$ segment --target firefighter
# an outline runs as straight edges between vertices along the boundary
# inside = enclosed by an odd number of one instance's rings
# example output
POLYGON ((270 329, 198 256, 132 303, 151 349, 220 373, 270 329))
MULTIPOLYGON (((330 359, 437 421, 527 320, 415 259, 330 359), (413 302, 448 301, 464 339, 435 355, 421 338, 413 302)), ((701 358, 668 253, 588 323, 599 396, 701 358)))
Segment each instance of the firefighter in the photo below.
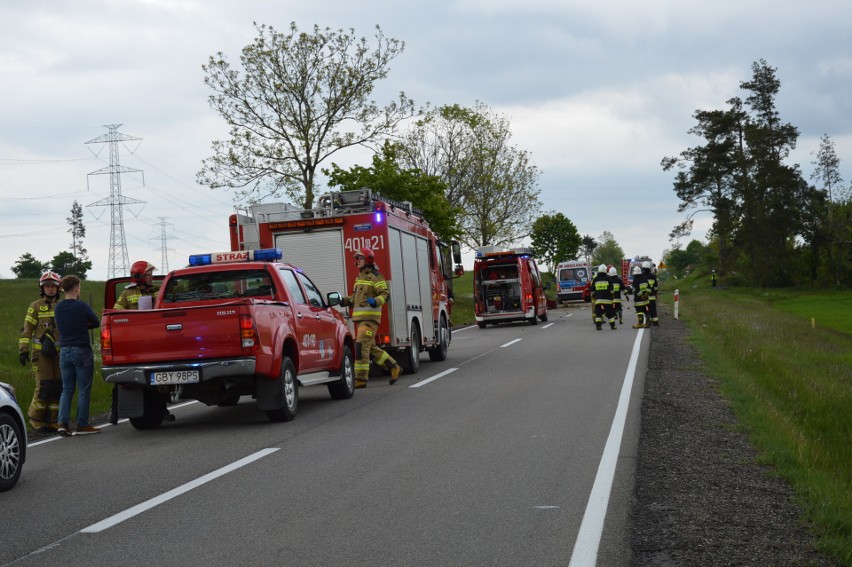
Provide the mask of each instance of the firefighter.
POLYGON ((712 270, 711 271, 711 285, 713 288, 717 287, 717 275, 715 269, 714 269, 712 270))
POLYGON ((619 324, 623 324, 622 298, 621 296, 623 284, 621 277, 617 275, 617 271, 615 267, 611 266, 608 271, 609 278, 612 284, 612 298, 613 310, 618 320, 619 324))
POLYGON ((595 319, 594 320, 596 329, 601 331, 604 317, 608 320, 611 329, 616 330, 616 320, 612 302, 613 296, 613 287, 607 272, 607 267, 604 263, 597 268, 597 273, 591 284, 591 291, 593 295, 594 309, 595 319))
POLYGON ((650 325, 659 326, 659 320, 657 312, 657 300, 656 296, 658 289, 658 281, 656 275, 656 268, 651 262, 645 261, 642 265, 642 272, 648 288, 648 312, 650 319, 650 325))
POLYGON ((33 398, 28 410, 30 425, 39 432, 54 432, 58 430, 57 422, 62 385, 58 352, 55 345, 59 338, 54 316, 54 309, 60 298, 60 275, 48 270, 39 278, 40 298, 28 307, 19 341, 19 356, 20 364, 25 367, 31 359, 36 384, 33 398))
MULTIPOLYGON (((153 278, 153 271, 157 269, 153 264, 143 260, 132 263, 131 270, 131 282, 120 295, 114 304, 113 309, 124 309, 135 310, 139 309, 139 302, 142 297, 151 297, 153 301, 159 290, 159 285, 155 284, 153 278)), ((112 397, 112 404, 108 422, 114 425, 118 422, 118 386, 113 384, 112 397)), ((175 421, 175 416, 166 409, 166 421, 175 421)))
POLYGON ((634 306, 638 319, 637 324, 632 327, 635 329, 649 327, 651 326, 647 311, 649 302, 648 297, 648 285, 644 278, 642 269, 639 265, 635 265, 632 270, 633 277, 632 286, 634 297, 634 306))
POLYGON ((361 248, 354 254, 356 265, 359 269, 351 295, 342 299, 341 305, 352 307, 352 320, 356 323, 355 388, 366 388, 369 377, 371 354, 376 364, 383 367, 390 372, 390 385, 396 384, 402 369, 390 355, 375 344, 375 336, 381 320, 382 306, 389 300, 388 284, 375 265, 373 251, 368 248, 361 248))

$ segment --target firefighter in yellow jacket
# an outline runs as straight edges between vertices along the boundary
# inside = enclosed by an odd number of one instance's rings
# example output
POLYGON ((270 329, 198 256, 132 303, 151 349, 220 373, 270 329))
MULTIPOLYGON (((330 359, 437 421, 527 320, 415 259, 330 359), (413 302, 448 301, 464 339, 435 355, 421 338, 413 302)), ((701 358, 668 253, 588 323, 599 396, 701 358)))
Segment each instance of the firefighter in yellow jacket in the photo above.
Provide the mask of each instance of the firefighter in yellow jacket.
POLYGON ((60 397, 62 388, 58 351, 55 345, 59 338, 54 316, 54 309, 60 298, 59 292, 61 280, 60 276, 54 272, 48 271, 41 276, 39 282, 41 298, 35 301, 28 307, 19 341, 19 356, 21 365, 26 366, 31 359, 36 382, 34 395, 27 413, 32 427, 41 432, 56 431, 60 397))
POLYGON ((374 264, 374 252, 368 248, 361 248, 355 254, 355 259, 359 272, 356 277, 352 295, 343 298, 340 305, 352 307, 352 320, 356 323, 355 388, 363 388, 367 386, 369 375, 371 354, 377 365, 382 366, 390 372, 391 377, 389 381, 391 385, 396 383, 402 369, 390 355, 375 344, 375 337, 381 320, 382 306, 388 301, 389 295, 387 283, 374 264))

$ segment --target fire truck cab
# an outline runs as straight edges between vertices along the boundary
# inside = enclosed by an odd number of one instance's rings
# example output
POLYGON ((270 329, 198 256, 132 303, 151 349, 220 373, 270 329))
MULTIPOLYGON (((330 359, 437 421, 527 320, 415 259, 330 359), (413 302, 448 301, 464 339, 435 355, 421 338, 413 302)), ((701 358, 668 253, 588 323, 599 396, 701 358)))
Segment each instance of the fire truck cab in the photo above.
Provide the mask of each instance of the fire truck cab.
POLYGON ((488 323, 499 323, 511 321, 524 320, 533 325, 547 320, 547 307, 541 275, 529 248, 517 248, 510 250, 499 250, 492 247, 482 247, 477 249, 474 264, 474 288, 475 318, 479 328, 485 328, 488 323))
MULTIPOLYGON (((257 204, 244 212, 230 215, 231 250, 243 250, 268 247, 282 249, 284 261, 304 269, 323 293, 338 292, 345 296, 351 294, 358 271, 353 254, 361 248, 371 248, 375 255, 375 264, 388 283, 390 297, 375 342, 400 362, 407 373, 418 372, 421 351, 427 351, 433 361, 445 360, 451 339, 452 278, 463 273, 460 248, 458 242, 445 243, 430 229, 421 212, 408 202, 398 202, 376 196, 368 188, 355 191, 335 191, 320 195, 313 209, 304 209, 285 203, 257 204)), ((349 319, 348 310, 342 313, 349 319)))

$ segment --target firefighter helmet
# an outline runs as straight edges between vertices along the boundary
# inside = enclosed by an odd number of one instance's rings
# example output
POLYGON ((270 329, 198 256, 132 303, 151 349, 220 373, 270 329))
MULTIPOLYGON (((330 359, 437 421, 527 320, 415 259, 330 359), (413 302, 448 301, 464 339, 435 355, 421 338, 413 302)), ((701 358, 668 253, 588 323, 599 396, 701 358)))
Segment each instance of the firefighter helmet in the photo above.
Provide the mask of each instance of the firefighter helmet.
POLYGON ((47 283, 51 283, 57 286, 57 287, 61 286, 61 277, 56 273, 52 271, 48 271, 41 275, 39 282, 39 288, 43 287, 43 285, 47 283))
POLYGON ((632 270, 633 275, 639 275, 642 273, 642 269, 639 265, 635 265, 632 270))
POLYGON ((608 271, 608 274, 611 276, 616 276, 617 274, 616 268, 613 266, 611 266, 608 271))
POLYGON ((372 263, 374 260, 374 252, 369 248, 363 247, 365 248, 361 248, 355 252, 355 256, 356 260, 359 256, 365 258, 368 263, 372 263))
POLYGON ((607 266, 604 264, 602 264, 598 266, 597 272, 600 273, 606 273, 607 271, 607 266))
POLYGON ((143 282, 145 273, 152 271, 157 268, 148 262, 140 260, 134 263, 131 268, 131 277, 134 281, 139 282, 143 282))
POLYGON ((642 265, 642 268, 645 269, 651 269, 651 262, 649 261, 644 261, 642 265))

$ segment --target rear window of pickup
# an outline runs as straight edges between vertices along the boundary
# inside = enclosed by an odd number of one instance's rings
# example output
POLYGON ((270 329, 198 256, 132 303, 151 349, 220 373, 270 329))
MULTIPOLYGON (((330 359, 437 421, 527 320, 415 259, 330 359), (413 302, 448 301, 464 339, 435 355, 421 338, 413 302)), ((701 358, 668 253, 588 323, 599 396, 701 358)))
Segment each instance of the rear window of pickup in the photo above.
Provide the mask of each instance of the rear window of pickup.
POLYGON ((275 288, 268 272, 264 270, 235 270, 229 271, 203 272, 172 276, 163 291, 161 301, 164 306, 187 302, 191 302, 249 297, 273 299, 275 295, 275 288))

